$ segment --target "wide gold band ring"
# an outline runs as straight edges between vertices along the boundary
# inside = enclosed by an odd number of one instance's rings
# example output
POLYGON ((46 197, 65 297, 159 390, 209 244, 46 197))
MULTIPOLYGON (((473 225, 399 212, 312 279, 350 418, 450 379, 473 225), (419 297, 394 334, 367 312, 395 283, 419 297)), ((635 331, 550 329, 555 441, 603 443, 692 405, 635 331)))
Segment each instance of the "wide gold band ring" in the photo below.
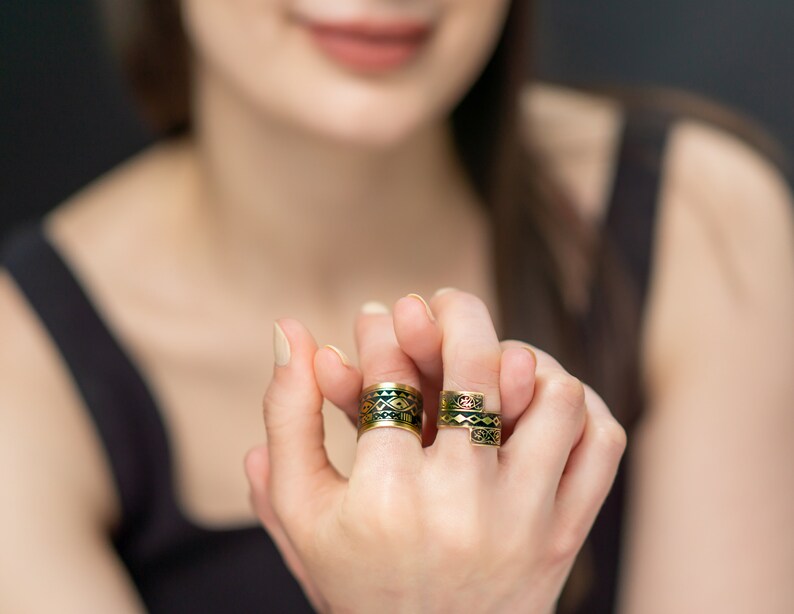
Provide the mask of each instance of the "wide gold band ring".
POLYGON ((467 428, 470 432, 470 442, 475 446, 501 447, 501 430, 502 422, 500 413, 484 411, 484 395, 478 392, 464 391, 442 390, 440 394, 437 423, 437 427, 467 428))
POLYGON ((358 426, 357 441, 365 431, 380 427, 393 427, 407 430, 415 434, 421 442, 422 437, 423 398, 420 391, 409 385, 392 382, 383 382, 367 387, 362 391, 359 402, 358 426))

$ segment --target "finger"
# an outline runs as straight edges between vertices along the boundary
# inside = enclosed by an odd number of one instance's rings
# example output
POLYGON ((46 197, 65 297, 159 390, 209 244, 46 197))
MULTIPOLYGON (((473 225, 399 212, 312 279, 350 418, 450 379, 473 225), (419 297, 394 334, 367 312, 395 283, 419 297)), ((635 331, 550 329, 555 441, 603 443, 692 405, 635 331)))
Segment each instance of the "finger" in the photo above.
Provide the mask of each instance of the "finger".
POLYGON ((429 305, 419 294, 410 294, 396 301, 394 308, 394 326, 396 336, 401 348, 414 362, 423 378, 431 384, 439 388, 442 382, 441 331, 429 305))
POLYGON ((586 423, 581 440, 571 453, 558 487, 556 501, 559 521, 565 524, 564 528, 570 536, 583 541, 590 529, 611 487, 626 445, 626 432, 612 415, 604 402, 589 386, 585 386, 587 413, 586 423))
POLYGON ((511 435, 517 421, 531 403, 534 394, 535 378, 535 371, 537 364, 536 354, 528 344, 519 341, 507 340, 500 343, 502 350, 500 377, 500 388, 502 407, 502 440, 503 446, 511 435))
POLYGON ((318 385, 322 395, 347 415, 353 425, 357 425, 358 415, 358 400, 362 387, 362 375, 359 369, 351 364, 346 354, 336 346, 327 345, 315 352, 314 361, 314 369, 318 385))
POLYGON ((441 331, 427 302, 417 294, 410 294, 396 301, 393 313, 395 335, 403 352, 409 356, 419 371, 421 386, 424 397, 424 440, 428 446, 435 438, 438 397, 442 383, 441 331))
POLYGON ((271 504, 269 495, 270 479, 270 466, 267 445, 260 445, 250 450, 245 457, 244 466, 250 487, 250 501, 254 511, 281 554, 288 568, 302 586, 313 603, 322 603, 319 592, 306 571, 294 546, 271 504))
POLYGON ((327 492, 344 479, 330 463, 324 445, 324 432, 322 410, 323 399, 314 377, 313 360, 317 347, 311 335, 296 319, 281 319, 274 324, 274 373, 265 395, 263 405, 272 481, 273 503, 278 511, 280 505, 290 510, 302 510, 320 503, 318 493, 327 492))
MULTIPOLYGON (((364 305, 356 321, 355 334, 364 388, 383 382, 393 382, 408 385, 420 390, 419 373, 412 361, 400 348, 395 335, 392 316, 387 307, 381 303, 371 302, 364 305)), ((362 465, 368 465, 368 469, 376 469, 376 463, 399 464, 404 467, 413 466, 421 456, 422 443, 417 436, 405 429, 389 427, 379 427, 363 432, 358 441, 354 471, 362 465)), ((395 467, 381 467, 387 471, 395 467)))
MULTIPOLYGON (((443 386, 445 390, 475 391, 485 395, 485 411, 498 412, 501 406, 499 385, 501 356, 501 348, 488 309, 480 299, 471 294, 453 289, 444 289, 431 298, 431 307, 438 321, 442 334, 443 386)), ((496 448, 472 445, 468 428, 439 428, 434 445, 438 447, 438 453, 461 462, 467 455, 482 459, 491 458, 491 465, 497 461, 496 448)))
POLYGON ((512 435, 500 450, 500 459, 505 465, 507 479, 513 481, 520 490, 522 485, 531 484, 531 489, 526 491, 528 496, 550 499, 556 491, 561 476, 571 451, 581 437, 584 428, 586 412, 584 386, 579 380, 557 365, 556 361, 548 359, 538 352, 538 363, 533 398, 529 406, 516 422, 512 435))

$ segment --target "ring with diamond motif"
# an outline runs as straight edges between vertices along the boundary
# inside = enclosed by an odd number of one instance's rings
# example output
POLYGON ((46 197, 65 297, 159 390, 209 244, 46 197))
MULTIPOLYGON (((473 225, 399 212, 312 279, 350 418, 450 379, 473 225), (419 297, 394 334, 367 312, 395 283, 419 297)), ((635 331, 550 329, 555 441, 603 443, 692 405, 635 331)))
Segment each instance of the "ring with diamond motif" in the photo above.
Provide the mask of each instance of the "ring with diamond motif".
POLYGON ((420 391, 410 385, 392 382, 383 382, 367 387, 362 391, 359 402, 358 429, 357 440, 365 432, 374 428, 383 427, 393 427, 408 430, 415 434, 421 442, 422 437, 423 398, 420 391))
POLYGON ((442 390, 440 393, 437 423, 437 427, 467 428, 470 432, 470 442, 476 446, 499 447, 501 443, 501 414, 493 412, 485 412, 484 407, 484 395, 478 392, 464 391, 442 390))

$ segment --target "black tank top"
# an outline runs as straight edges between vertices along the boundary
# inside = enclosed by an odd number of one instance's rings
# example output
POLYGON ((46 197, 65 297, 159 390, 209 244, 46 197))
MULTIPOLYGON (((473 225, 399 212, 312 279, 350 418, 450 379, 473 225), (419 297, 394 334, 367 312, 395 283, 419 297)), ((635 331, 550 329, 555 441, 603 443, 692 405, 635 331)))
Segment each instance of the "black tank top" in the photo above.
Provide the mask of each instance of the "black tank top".
MULTIPOLYGON (((6 243, 2 262, 57 346, 91 416, 104 449, 121 504, 121 521, 117 531, 110 537, 149 611, 156 613, 313 612, 309 604, 266 531, 258 526, 214 530, 195 525, 182 514, 175 498, 173 459, 162 417, 153 394, 131 358, 98 313, 80 283, 44 235, 40 223, 18 230, 6 243)), ((658 188, 669 119, 660 115, 628 114, 624 125, 613 187, 603 231, 609 234, 644 298, 648 283, 658 188)), ((596 580, 574 611, 590 613, 613 612, 620 545, 624 477, 622 468, 588 539, 593 552, 596 580)))

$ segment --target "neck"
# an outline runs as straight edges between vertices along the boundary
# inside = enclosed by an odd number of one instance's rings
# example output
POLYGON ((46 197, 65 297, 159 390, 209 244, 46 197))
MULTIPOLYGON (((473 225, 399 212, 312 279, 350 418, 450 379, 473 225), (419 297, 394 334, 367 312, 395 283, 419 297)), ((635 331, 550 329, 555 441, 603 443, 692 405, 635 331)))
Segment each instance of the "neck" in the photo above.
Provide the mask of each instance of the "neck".
POLYGON ((341 265, 379 267, 387 264, 382 259, 399 260, 398 245, 411 248, 414 267, 423 249, 437 253, 437 231, 440 226, 453 229, 463 210, 477 210, 474 197, 457 162, 447 123, 441 122, 426 126, 395 146, 378 148, 358 146, 328 139, 267 117, 204 76, 198 77, 194 140, 196 190, 189 213, 213 262, 238 276, 247 269, 261 271, 262 264, 278 262, 281 268, 326 274, 331 263, 338 270, 341 265), (374 245, 392 249, 371 250, 374 245))

